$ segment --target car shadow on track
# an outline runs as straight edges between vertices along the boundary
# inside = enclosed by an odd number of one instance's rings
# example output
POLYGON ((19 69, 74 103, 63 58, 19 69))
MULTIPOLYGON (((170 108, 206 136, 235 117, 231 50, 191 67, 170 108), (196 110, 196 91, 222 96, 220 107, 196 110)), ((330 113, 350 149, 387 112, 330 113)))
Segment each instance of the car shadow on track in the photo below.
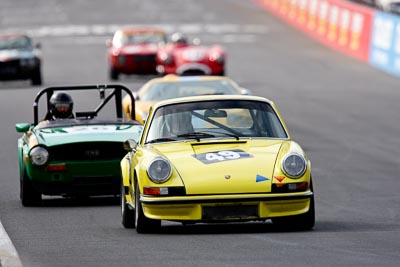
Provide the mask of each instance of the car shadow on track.
POLYGON ((102 196, 98 197, 55 197, 51 197, 42 199, 40 207, 69 207, 82 206, 80 207, 87 206, 114 206, 119 205, 120 200, 118 196, 102 196))
POLYGON ((269 220, 265 222, 226 223, 205 223, 182 225, 181 223, 171 222, 163 222, 161 229, 153 234, 164 235, 198 235, 205 234, 203 235, 216 234, 241 234, 264 233, 280 233, 278 234, 287 233, 327 233, 364 232, 375 232, 400 231, 400 224, 395 222, 380 223, 372 222, 350 221, 317 221, 313 229, 307 230, 292 229, 279 227, 275 225, 269 220))
POLYGON ((192 235, 207 234, 205 235, 214 234, 241 234, 264 233, 271 233, 294 232, 303 232, 314 231, 312 230, 308 230, 304 231, 292 229, 284 229, 276 226, 272 224, 269 220, 265 222, 256 222, 234 223, 205 223, 184 225, 177 223, 165 225, 163 224, 160 230, 154 234, 177 235, 189 235, 194 234, 192 235))

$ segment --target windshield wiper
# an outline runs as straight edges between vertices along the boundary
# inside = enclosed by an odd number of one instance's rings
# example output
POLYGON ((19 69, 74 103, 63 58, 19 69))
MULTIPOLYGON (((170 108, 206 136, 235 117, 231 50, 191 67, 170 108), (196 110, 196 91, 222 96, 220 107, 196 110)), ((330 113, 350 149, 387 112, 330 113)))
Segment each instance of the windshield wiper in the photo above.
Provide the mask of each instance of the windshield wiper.
POLYGON ((172 141, 176 141, 176 139, 167 137, 162 137, 164 138, 158 138, 151 140, 145 143, 149 143, 147 144, 151 143, 164 142, 172 141))
POLYGON ((214 135, 203 132, 190 132, 192 133, 187 133, 178 135, 177 137, 184 138, 193 139, 197 139, 195 140, 200 141, 200 138, 211 138, 216 136, 214 135))
POLYGON ((228 133, 224 132, 214 131, 206 131, 209 132, 219 134, 224 135, 235 138, 237 140, 239 140, 240 139, 238 135, 228 133))

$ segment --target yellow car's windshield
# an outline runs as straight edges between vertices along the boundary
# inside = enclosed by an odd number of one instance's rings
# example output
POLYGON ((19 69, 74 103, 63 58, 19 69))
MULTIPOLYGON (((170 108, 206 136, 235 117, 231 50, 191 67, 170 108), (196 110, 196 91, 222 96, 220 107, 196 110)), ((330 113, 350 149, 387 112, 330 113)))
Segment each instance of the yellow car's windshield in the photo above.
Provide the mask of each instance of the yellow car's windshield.
POLYGON ((183 103, 160 107, 153 116, 147 136, 146 143, 150 143, 160 141, 174 141, 182 139, 196 139, 211 138, 232 137, 237 139, 245 137, 287 138, 288 136, 281 122, 272 107, 267 102, 251 101, 243 101, 221 100, 219 101, 207 101, 183 103))

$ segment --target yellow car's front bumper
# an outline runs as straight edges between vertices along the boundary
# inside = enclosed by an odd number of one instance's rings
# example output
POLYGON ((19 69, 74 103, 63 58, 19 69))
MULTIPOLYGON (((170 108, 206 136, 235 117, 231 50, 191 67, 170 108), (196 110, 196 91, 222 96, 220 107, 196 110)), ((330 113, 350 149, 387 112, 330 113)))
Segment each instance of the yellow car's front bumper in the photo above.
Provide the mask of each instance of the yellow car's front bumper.
POLYGON ((232 195, 168 197, 158 197, 142 195, 140 198, 145 216, 152 219, 179 221, 202 221, 257 220, 261 220, 276 217, 295 215, 306 213, 309 209, 313 192, 312 191, 301 192, 281 194, 254 194, 232 195))

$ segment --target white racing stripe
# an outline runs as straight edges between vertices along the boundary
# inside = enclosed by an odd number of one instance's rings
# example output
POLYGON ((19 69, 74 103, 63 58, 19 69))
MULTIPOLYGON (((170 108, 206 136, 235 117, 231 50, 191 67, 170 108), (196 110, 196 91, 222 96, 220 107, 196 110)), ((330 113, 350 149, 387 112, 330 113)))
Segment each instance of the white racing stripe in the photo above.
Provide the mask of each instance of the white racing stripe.
MULTIPOLYGON (((241 43, 255 43, 257 40, 257 35, 251 34, 226 34, 222 35, 213 35, 195 36, 200 38, 202 44, 218 44, 241 43)), ((67 36, 56 38, 54 38, 50 41, 53 43, 58 43, 61 45, 100 45, 104 46, 107 38, 106 36, 99 36, 89 35, 87 36, 67 36), (66 43, 65 39, 69 39, 66 43)))
POLYGON ((186 24, 136 24, 132 25, 126 24, 106 24, 84 25, 61 25, 45 26, 26 28, 9 28, 0 30, 0 33, 6 33, 25 32, 31 36, 36 38, 39 37, 55 37, 78 36, 89 36, 108 35, 110 36, 118 29, 126 27, 155 27, 160 28, 169 33, 178 31, 187 34, 200 35, 198 34, 217 35, 242 35, 247 36, 252 35, 262 35, 268 33, 269 31, 268 27, 264 25, 250 24, 245 25, 235 24, 213 24, 191 23, 186 24))
POLYGON ((23 266, 20 260, 17 252, 6 232, 3 226, 0 221, 0 267, 21 267, 23 266))

